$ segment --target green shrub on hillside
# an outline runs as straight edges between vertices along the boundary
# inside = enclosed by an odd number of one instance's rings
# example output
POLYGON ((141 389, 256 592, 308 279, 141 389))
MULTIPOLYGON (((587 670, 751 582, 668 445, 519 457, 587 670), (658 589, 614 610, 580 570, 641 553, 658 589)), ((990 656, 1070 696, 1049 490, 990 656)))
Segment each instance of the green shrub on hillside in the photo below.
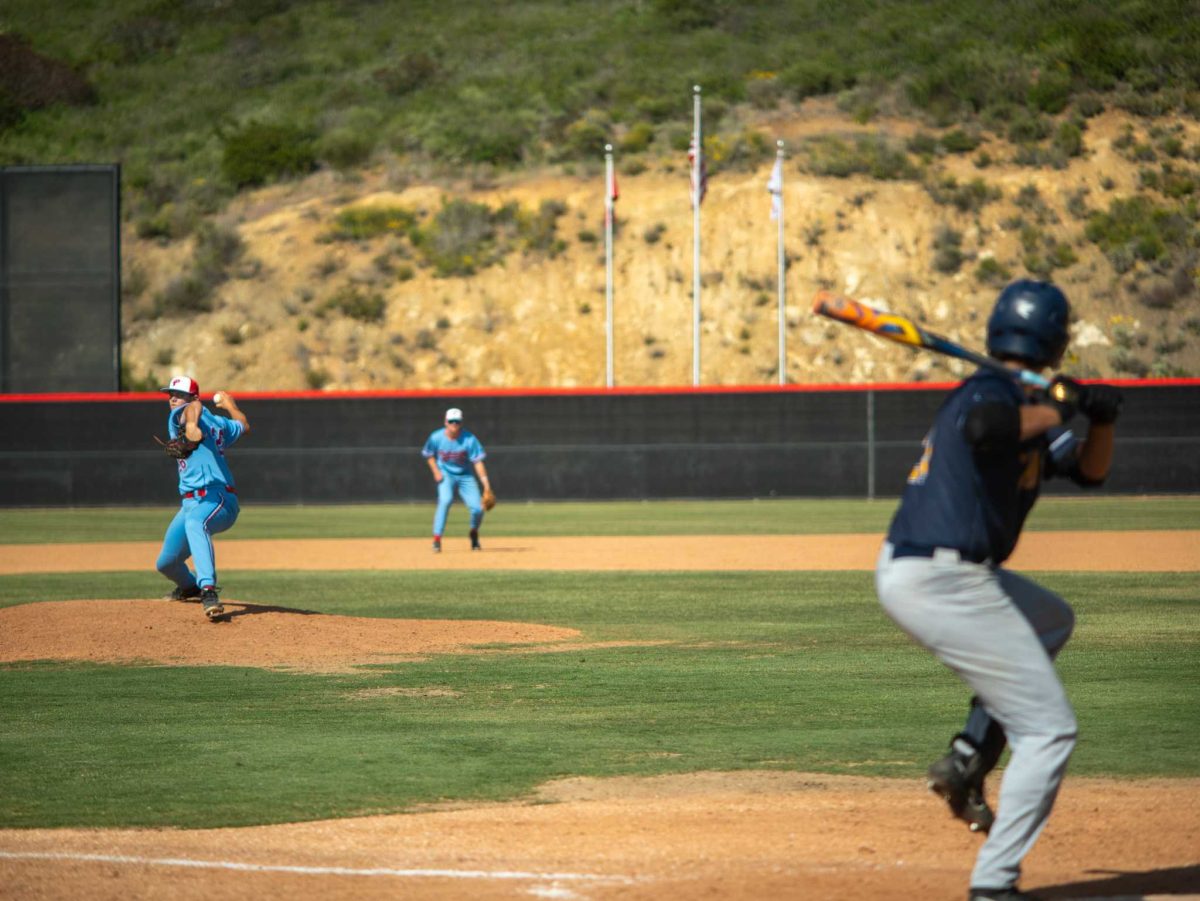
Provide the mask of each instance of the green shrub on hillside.
POLYGON ((1085 230, 1086 237, 1101 249, 1119 272, 1127 271, 1136 260, 1154 262, 1166 258, 1173 250, 1196 245, 1194 224, 1179 212, 1156 206, 1147 196, 1139 195, 1128 199, 1113 199, 1107 211, 1094 213, 1089 217, 1085 230))
POLYGON ((637 122, 632 125, 618 141, 617 148, 624 153, 639 153, 647 150, 654 138, 655 132, 654 126, 647 122, 637 122))
POLYGON ((427 262, 433 266, 437 275, 444 277, 470 275, 496 261, 501 254, 498 248, 499 224, 506 216, 494 213, 487 205, 456 199, 445 203, 427 227, 413 230, 414 243, 427 262))
POLYGON ((806 170, 817 175, 843 178, 858 174, 868 175, 879 180, 899 180, 916 178, 918 173, 905 151, 894 145, 883 135, 857 135, 848 140, 831 136, 808 139, 802 145, 800 153, 806 170))
MULTIPOLYGON (((397 149, 422 151, 434 158, 459 163, 483 163, 502 166, 513 166, 525 160, 537 144, 539 115, 498 93, 493 95, 474 87, 464 89, 446 103, 421 113, 413 122, 413 127, 405 132, 397 149)), ((592 155, 603 152, 603 140, 598 147, 591 147, 592 155)))
POLYGON ((908 151, 922 157, 931 158, 939 152, 940 146, 939 139, 931 133, 923 131, 918 131, 907 140, 906 147, 908 151))
POLYGON ((566 205, 559 200, 542 200, 537 212, 517 211, 516 225, 522 249, 527 252, 541 253, 552 257, 566 249, 566 243, 557 237, 557 221, 567 210, 566 205))
POLYGON ((1009 123, 1006 135, 1009 141, 1015 144, 1027 144, 1041 141, 1050 135, 1052 127, 1050 119, 1031 111, 1019 110, 1009 123))
POLYGON ((936 118, 953 120, 1004 105, 1024 106, 1029 92, 1028 72, 1031 68, 1016 50, 1001 46, 985 46, 969 41, 928 59, 927 64, 911 73, 905 81, 906 96, 916 108, 928 112, 936 118))
POLYGON ((1040 70, 1031 83, 1027 92, 1027 101, 1031 107, 1045 113, 1056 114, 1064 110, 1070 99, 1072 88, 1072 74, 1066 65, 1060 63, 1056 66, 1040 70))
POLYGON ((216 288, 228 279, 228 269, 244 253, 244 244, 235 229, 205 222, 197 229, 194 252, 190 267, 186 272, 170 280, 155 300, 155 313, 161 315, 187 315, 210 311, 214 308, 213 295, 216 288))
POLYGON ((406 235, 417 222, 416 213, 402 206, 388 205, 365 205, 342 209, 336 216, 333 225, 327 235, 332 240, 356 241, 367 240, 384 235, 406 235))
POLYGON ((322 311, 335 311, 356 320, 369 323, 382 321, 386 308, 386 301, 380 293, 367 293, 355 285, 345 285, 335 291, 318 309, 322 311))
POLYGON ((1011 279, 1011 271, 992 256, 982 258, 977 266, 974 274, 977 281, 995 288, 1004 287, 1011 279))
POLYGON ((961 185, 953 175, 930 179, 926 184, 926 189, 932 199, 939 204, 951 205, 963 212, 976 212, 987 204, 1001 198, 1003 192, 997 187, 990 185, 980 177, 961 185))
POLYGON ((372 73, 376 82, 382 86, 387 93, 395 97, 402 97, 430 84, 440 74, 441 66, 435 57, 427 52, 418 50, 414 52, 404 54, 395 62, 377 69, 372 73))
POLYGON ((781 71, 778 79, 782 87, 797 101, 807 97, 832 94, 855 85, 857 79, 852 65, 847 59, 831 53, 801 56, 781 71))
POLYGON ((224 137, 221 167, 223 175, 237 188, 256 186, 281 178, 304 174, 316 168, 317 162, 312 136, 297 126, 250 122, 224 137))
MULTIPOLYGON (((1046 122, 1067 108, 1082 121, 1109 105, 1147 114, 1179 111, 1200 116, 1200 36, 1183 25, 1195 19, 1193 0, 1125 3, 1024 4, 1019 15, 997 15, 995 3, 967 0, 951 5, 902 0, 886 4, 736 3, 726 0, 618 0, 605 4, 528 3, 499 18, 481 5, 299 0, 111 0, 105 3, 61 3, 47 16, 44 0, 6 0, 3 27, 31 52, 65 57, 61 69, 86 71, 93 107, 24 100, 28 90, 43 94, 53 83, 25 64, 14 87, 15 48, 0 48, 0 164, 113 159, 133 169, 178 168, 169 181, 178 188, 165 197, 144 180, 126 182, 124 206, 149 234, 176 237, 207 212, 181 195, 197 179, 239 190, 310 171, 318 164, 350 170, 369 160, 383 144, 432 174, 447 166, 516 166, 553 160, 596 160, 624 125, 627 155, 688 141, 692 84, 702 84, 706 132, 730 142, 741 124, 722 130, 722 115, 745 101, 767 111, 783 100, 832 95, 861 122, 883 110, 921 115, 926 127, 952 128, 939 142, 946 153, 977 152, 973 131, 985 127, 1025 142, 1021 162, 1062 166, 1079 148, 1078 134, 1046 132, 1046 122), (345 113, 358 109, 372 118, 369 127, 345 113)), ((894 150, 866 161, 822 160, 829 174, 905 178, 910 165, 894 150)), ((1159 154, 1183 153, 1178 140, 1163 142, 1159 154)), ((851 140, 834 156, 865 155, 851 140)))
POLYGON ((536 212, 528 212, 512 201, 494 210, 484 204, 457 199, 446 202, 426 228, 412 227, 410 234, 415 247, 439 277, 467 276, 496 263, 506 254, 514 250, 555 255, 566 249, 566 242, 557 237, 557 221, 567 211, 564 203, 554 200, 544 200, 536 212))
POLYGON ((365 132, 349 126, 342 126, 326 132, 317 139, 314 145, 314 153, 321 160, 335 169, 342 171, 349 171, 362 165, 368 161, 375 147, 374 137, 365 132))
POLYGON ((936 270, 943 274, 953 274, 959 270, 964 260, 964 255, 961 248, 962 240, 962 233, 942 223, 937 229, 933 241, 934 254, 933 265, 936 270))
POLYGON ((557 147, 557 157, 568 159, 586 159, 601 156, 612 132, 612 124, 609 116, 605 111, 590 109, 575 121, 569 124, 564 131, 562 140, 557 147))
POLYGON ((949 153, 968 153, 976 149, 981 144, 981 137, 974 131, 961 128, 955 128, 943 135, 940 140, 941 146, 949 153))

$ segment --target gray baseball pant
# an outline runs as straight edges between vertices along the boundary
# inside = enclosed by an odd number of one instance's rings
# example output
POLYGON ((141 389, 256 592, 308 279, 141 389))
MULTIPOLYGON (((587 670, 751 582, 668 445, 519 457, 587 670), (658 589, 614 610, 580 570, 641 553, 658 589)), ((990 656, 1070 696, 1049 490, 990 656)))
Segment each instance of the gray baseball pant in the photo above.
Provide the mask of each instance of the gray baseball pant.
POLYGON ((967 733, 981 740, 990 716, 1001 724, 1012 752, 1001 783, 996 819, 977 857, 970 884, 976 887, 1009 887, 1017 883, 1022 860, 1035 843, 1051 811, 1078 733, 1076 720, 1052 661, 1070 635, 1075 617, 1063 598, 1010 571, 961 560, 957 551, 939 548, 932 558, 906 557, 892 560, 892 545, 884 543, 876 567, 876 592, 885 611, 908 635, 931 652, 971 687, 981 703, 968 720, 967 733))

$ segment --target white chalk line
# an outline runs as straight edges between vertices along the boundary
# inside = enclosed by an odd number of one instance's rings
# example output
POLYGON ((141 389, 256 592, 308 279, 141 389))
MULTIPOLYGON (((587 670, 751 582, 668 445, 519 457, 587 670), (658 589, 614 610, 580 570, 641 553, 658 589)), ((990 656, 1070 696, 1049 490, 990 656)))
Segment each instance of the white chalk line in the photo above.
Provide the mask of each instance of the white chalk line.
POLYGON ((251 872, 274 872, 305 875, 376 876, 407 878, 491 879, 502 880, 602 882, 632 883, 629 877, 576 873, 546 873, 498 870, 410 869, 256 864, 231 861, 212 861, 183 858, 151 858, 134 856, 61 852, 13 852, 0 850, 0 859, 17 860, 45 860, 75 862, 92 862, 170 867, 183 867, 251 872))

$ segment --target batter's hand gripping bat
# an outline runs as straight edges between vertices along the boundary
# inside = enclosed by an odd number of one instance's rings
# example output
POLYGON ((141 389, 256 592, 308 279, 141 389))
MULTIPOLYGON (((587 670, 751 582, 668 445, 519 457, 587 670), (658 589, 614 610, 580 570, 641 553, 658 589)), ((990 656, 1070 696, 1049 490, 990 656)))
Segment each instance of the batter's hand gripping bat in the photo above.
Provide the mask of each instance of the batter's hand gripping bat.
POLYGON ((1005 373, 1023 383, 1046 389, 1051 385, 1051 380, 1033 371, 1022 369, 1011 369, 998 360, 968 349, 942 336, 921 328, 910 319, 900 315, 878 311, 857 301, 822 289, 816 295, 813 305, 814 313, 849 324, 886 339, 913 347, 923 348, 1005 373))

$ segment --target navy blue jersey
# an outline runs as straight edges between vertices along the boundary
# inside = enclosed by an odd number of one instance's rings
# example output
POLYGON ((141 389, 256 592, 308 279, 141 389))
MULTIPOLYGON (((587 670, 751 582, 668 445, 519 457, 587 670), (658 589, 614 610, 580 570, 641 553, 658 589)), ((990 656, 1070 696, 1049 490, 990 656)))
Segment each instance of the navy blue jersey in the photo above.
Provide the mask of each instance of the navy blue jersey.
POLYGON ((1076 475, 1077 441, 1069 429, 1057 428, 1003 451, 979 452, 964 438, 963 427, 968 411, 982 403, 1000 403, 1018 406, 1031 402, 1014 378, 983 368, 956 388, 945 400, 923 442, 924 452, 910 473, 899 507, 890 527, 887 539, 894 545, 911 545, 924 548, 945 547, 958 549, 966 559, 998 565, 1011 555, 1027 516, 1036 501, 1043 480, 1057 474, 1076 475))

